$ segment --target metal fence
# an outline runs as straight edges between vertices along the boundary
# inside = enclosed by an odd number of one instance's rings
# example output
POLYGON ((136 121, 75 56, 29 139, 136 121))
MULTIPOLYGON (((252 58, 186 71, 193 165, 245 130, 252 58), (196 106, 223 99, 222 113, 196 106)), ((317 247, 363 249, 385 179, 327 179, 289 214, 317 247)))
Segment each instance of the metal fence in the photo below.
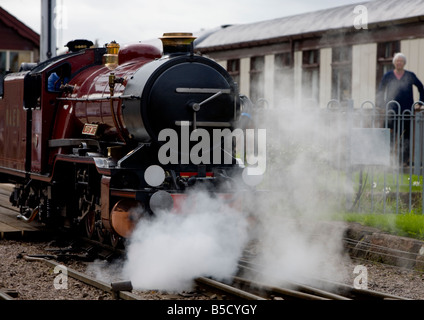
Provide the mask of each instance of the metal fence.
MULTIPOLYGON (((293 193, 294 176, 304 175, 315 180, 313 184, 321 198, 323 194, 339 205, 341 210, 371 213, 424 213, 423 165, 424 161, 424 111, 422 102, 415 102, 411 109, 401 112, 399 104, 395 101, 388 102, 385 109, 377 108, 372 102, 366 101, 358 108, 353 108, 353 100, 344 105, 332 99, 325 108, 294 109, 260 109, 256 112, 257 126, 267 127, 268 172, 271 176, 267 188, 287 188, 293 193), (295 163, 299 163, 300 171, 289 172, 289 168, 298 168, 295 163)), ((300 186, 297 192, 307 193, 305 184, 300 186)))

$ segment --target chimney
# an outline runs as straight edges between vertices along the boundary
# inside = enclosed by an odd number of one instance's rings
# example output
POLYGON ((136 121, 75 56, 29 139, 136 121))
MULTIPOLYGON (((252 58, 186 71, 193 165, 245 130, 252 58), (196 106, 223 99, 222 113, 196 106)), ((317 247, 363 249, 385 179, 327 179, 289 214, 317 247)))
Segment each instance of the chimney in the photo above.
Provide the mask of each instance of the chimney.
POLYGON ((178 54, 186 54, 188 53, 193 54, 193 41, 197 38, 191 33, 164 33, 160 39, 163 45, 163 55, 178 54))

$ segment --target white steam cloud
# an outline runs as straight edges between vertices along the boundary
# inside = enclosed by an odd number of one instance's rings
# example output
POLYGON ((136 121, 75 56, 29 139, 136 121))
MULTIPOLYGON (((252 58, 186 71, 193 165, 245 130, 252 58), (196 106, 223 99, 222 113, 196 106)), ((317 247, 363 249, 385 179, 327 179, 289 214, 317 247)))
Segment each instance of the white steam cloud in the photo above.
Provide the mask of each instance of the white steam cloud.
POLYGON ((313 277, 326 278, 337 281, 343 277, 345 272, 342 267, 343 259, 348 259, 343 251, 342 239, 344 228, 343 224, 328 223, 334 213, 344 210, 340 201, 340 195, 353 194, 353 188, 345 183, 345 175, 341 173, 347 164, 346 151, 348 132, 345 123, 346 117, 333 116, 317 108, 309 110, 294 107, 291 109, 283 108, 263 110, 260 114, 263 122, 255 125, 267 128, 267 157, 268 161, 265 182, 260 186, 268 192, 249 198, 253 201, 245 205, 257 219, 256 235, 258 242, 256 249, 257 254, 254 261, 262 273, 259 280, 277 285, 277 279, 304 282, 313 277))
POLYGON ((127 258, 123 271, 125 278, 130 280, 136 289, 154 289, 164 291, 179 291, 191 289, 195 278, 202 276, 209 276, 222 280, 229 280, 237 270, 237 263, 248 238, 247 221, 243 214, 229 207, 220 199, 212 198, 204 192, 200 191, 189 195, 181 214, 162 212, 153 219, 140 221, 132 235, 127 250, 127 258))

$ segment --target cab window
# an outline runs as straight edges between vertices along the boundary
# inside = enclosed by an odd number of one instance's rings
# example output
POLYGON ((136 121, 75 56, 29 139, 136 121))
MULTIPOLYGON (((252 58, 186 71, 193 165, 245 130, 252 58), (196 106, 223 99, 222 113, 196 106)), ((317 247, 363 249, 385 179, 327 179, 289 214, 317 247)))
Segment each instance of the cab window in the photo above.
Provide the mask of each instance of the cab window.
POLYGON ((61 92, 61 87, 67 83, 68 83, 71 75, 71 69, 69 64, 64 64, 59 66, 54 69, 48 74, 47 81, 47 87, 49 92, 61 92))

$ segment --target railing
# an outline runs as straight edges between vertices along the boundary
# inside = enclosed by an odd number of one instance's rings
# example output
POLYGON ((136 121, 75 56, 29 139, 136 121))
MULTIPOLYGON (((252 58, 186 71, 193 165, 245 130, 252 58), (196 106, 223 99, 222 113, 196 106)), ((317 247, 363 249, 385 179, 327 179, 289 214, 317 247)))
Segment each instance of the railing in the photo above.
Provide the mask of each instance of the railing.
MULTIPOLYGON (((372 213, 424 213, 423 165, 424 161, 424 110, 422 101, 415 102, 410 109, 401 113, 399 103, 390 100, 385 109, 376 108, 372 102, 365 100, 358 109, 353 108, 353 101, 349 101, 346 107, 335 100, 330 100, 326 108, 299 109, 295 107, 278 109, 260 108, 255 115, 257 128, 267 128, 267 168, 266 177, 263 187, 274 191, 281 190, 281 197, 289 201, 302 195, 305 202, 321 204, 320 198, 326 198, 326 202, 336 206, 343 210, 372 213), (310 179, 309 183, 300 182, 295 179, 310 179)), ((295 204, 295 210, 301 210, 306 204, 295 204)))

